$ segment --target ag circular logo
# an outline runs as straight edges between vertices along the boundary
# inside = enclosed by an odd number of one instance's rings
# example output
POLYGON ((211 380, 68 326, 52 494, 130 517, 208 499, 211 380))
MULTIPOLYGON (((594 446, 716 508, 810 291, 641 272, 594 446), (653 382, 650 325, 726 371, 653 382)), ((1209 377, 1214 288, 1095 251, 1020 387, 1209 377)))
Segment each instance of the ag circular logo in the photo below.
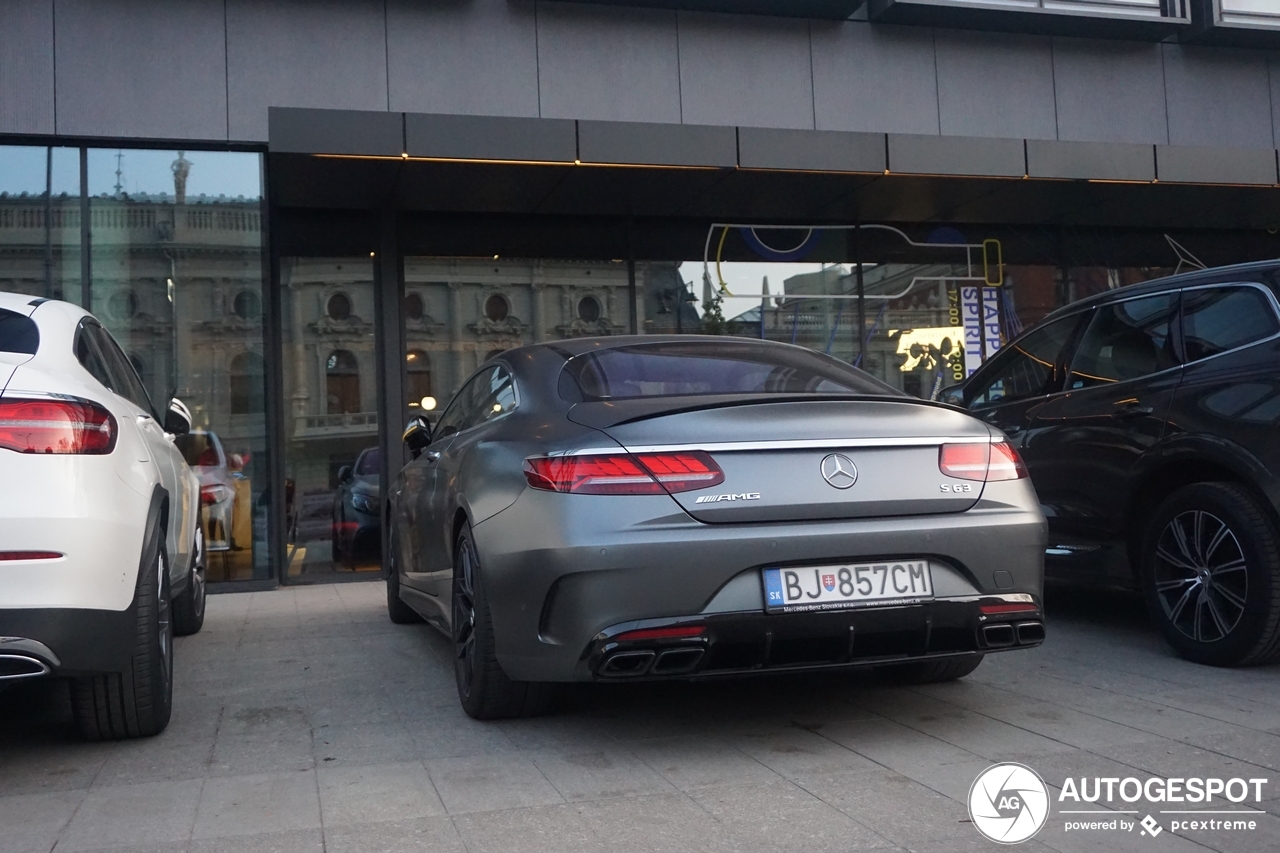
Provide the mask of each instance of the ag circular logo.
POLYGON ((1021 843, 1033 837, 1045 824, 1049 811, 1049 797, 1046 785, 1036 772, 1021 764, 1009 762, 994 765, 981 773, 975 780, 970 790, 968 801, 969 813, 974 825, 982 835, 994 842, 1005 844, 1021 843))

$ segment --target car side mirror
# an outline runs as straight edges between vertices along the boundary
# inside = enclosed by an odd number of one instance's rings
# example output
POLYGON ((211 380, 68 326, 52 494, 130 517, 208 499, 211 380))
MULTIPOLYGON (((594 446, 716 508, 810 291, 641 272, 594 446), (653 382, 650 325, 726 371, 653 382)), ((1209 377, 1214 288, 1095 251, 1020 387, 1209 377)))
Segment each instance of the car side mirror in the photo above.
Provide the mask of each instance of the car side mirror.
POLYGON ((939 394, 938 399, 939 401, 963 408, 965 407, 964 394, 964 388, 963 384, 956 384, 943 389, 939 394))
POLYGON ((343 466, 339 469, 338 476, 338 480, 339 484, 344 484, 352 478, 352 470, 351 466, 343 466))
POLYGON ((402 440, 409 450, 412 458, 416 459, 431 442, 432 438, 432 430, 430 424, 424 416, 415 416, 408 422, 402 435, 402 440))
POLYGON ((182 401, 175 397, 171 401, 165 413, 163 427, 166 432, 178 436, 190 434, 192 426, 192 416, 189 410, 182 401))

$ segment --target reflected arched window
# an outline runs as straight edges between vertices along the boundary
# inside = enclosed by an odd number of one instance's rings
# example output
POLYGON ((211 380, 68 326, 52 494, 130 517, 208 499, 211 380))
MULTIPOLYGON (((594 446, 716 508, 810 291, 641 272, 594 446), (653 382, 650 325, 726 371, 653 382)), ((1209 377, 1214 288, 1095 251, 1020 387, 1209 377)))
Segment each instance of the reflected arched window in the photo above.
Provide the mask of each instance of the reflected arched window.
POLYGON ((261 301, 256 293, 246 290, 236 295, 233 304, 233 312, 244 320, 255 320, 261 316, 261 301))
POLYGON ((406 356, 407 387, 406 391, 407 401, 420 404, 424 398, 433 396, 432 391, 432 380, 430 363, 427 353, 421 350, 410 350, 406 356))
POLYGON ((425 312, 425 307, 423 299, 420 294, 412 292, 406 295, 404 303, 404 313, 408 319, 417 320, 421 320, 425 312))
POLYGON ((327 412, 331 415, 360 412, 360 398, 359 365, 354 354, 345 350, 335 350, 328 356, 326 368, 327 412))
POLYGON ((352 304, 350 299, 345 293, 335 293, 328 300, 326 306, 326 312, 330 318, 341 321, 350 318, 352 311, 352 304))
POLYGON ((507 301, 502 295, 494 294, 487 299, 484 306, 484 312, 486 317, 491 321, 498 322, 506 319, 509 313, 509 306, 507 301))
POLYGON ((581 320, 588 322, 595 322, 599 320, 601 315, 601 307, 599 301, 593 297, 588 296, 581 299, 578 305, 578 315, 581 320))
POLYGON ((243 352, 236 356, 230 364, 230 413, 234 415, 259 414, 265 412, 265 389, 264 385, 265 365, 262 356, 252 352, 243 352))

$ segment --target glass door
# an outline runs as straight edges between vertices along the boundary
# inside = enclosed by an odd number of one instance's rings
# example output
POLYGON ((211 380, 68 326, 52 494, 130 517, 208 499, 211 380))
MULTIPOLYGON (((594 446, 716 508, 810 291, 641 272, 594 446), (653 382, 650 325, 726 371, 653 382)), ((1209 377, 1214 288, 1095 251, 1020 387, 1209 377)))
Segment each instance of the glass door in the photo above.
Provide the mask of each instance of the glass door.
POLYGON ((287 257, 280 260, 283 342, 286 558, 280 580, 288 584, 372 577, 381 570, 380 451, 378 441, 378 410, 373 259, 366 257, 287 257))

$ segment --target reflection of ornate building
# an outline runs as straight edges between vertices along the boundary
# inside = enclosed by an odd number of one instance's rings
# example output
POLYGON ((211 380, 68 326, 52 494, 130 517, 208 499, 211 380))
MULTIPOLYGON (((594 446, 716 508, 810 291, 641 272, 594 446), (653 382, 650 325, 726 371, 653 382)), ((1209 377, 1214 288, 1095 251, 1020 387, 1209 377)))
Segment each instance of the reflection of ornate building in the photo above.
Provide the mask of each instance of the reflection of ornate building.
MULTIPOLYGON (((262 218, 259 202, 196 197, 181 205, 164 197, 91 198, 91 309, 118 339, 137 368, 158 407, 173 393, 189 405, 199 426, 216 430, 231 453, 265 446, 262 305, 262 218)), ((0 289, 61 297, 80 302, 79 199, 58 199, 52 207, 51 257, 55 293, 46 294, 45 204, 40 198, 0 198, 0 289)))

